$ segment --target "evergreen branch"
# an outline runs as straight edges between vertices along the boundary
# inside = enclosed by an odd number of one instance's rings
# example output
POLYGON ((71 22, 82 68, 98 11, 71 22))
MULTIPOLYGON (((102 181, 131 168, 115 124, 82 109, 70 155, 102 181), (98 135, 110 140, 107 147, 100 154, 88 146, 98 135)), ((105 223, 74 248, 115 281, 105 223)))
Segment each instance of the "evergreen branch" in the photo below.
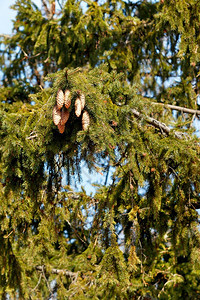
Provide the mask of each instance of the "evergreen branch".
MULTIPOLYGON (((169 135, 172 130, 164 123, 161 122, 151 117, 147 116, 146 116, 142 114, 136 110, 135 109, 131 109, 131 111, 135 117, 137 117, 139 119, 145 119, 146 122, 152 125, 156 128, 160 129, 161 133, 164 134, 169 135)), ((186 136, 185 134, 181 132, 175 131, 174 134, 176 138, 181 139, 186 138, 186 136)))
POLYGON ((163 287, 160 291, 158 295, 159 299, 161 294, 161 293, 166 292, 164 291, 166 286, 170 284, 169 283, 175 284, 173 283, 177 282, 173 279, 176 275, 176 277, 183 278, 183 276, 179 274, 170 274, 172 275, 172 279, 169 280, 165 282, 164 286, 163 287))
MULTIPOLYGON (((72 281, 76 281, 78 276, 78 272, 72 272, 64 269, 60 269, 52 268, 51 271, 52 274, 56 274, 57 275, 62 274, 67 276, 71 278, 72 279, 74 280, 72 281)), ((37 270, 43 273, 45 269, 45 266, 36 266, 36 270, 37 270)))
POLYGON ((160 105, 165 107, 166 108, 171 108, 169 109, 180 111, 184 113, 192 114, 196 116, 200 115, 200 110, 191 109, 179 106, 167 104, 161 103, 152 102, 153 105, 160 105))

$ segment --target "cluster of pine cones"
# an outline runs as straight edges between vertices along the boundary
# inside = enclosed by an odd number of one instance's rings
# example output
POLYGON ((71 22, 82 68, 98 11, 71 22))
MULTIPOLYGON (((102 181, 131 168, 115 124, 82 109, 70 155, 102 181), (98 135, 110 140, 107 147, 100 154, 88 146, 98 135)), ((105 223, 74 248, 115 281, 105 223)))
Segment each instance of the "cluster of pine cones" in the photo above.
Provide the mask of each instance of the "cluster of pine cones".
MULTIPOLYGON (((53 109, 53 121, 56 126, 57 126, 60 133, 64 133, 65 128, 65 124, 67 123, 70 114, 69 109, 71 105, 71 91, 67 89, 64 93, 60 88, 57 93, 56 102, 56 104, 53 109)), ((78 96, 79 95, 75 101, 75 113, 77 117, 80 117, 85 105, 85 96, 82 92, 78 92, 78 96)), ((83 130, 87 130, 89 126, 90 122, 90 120, 89 115, 87 111, 84 111, 82 115, 82 126, 83 130)))

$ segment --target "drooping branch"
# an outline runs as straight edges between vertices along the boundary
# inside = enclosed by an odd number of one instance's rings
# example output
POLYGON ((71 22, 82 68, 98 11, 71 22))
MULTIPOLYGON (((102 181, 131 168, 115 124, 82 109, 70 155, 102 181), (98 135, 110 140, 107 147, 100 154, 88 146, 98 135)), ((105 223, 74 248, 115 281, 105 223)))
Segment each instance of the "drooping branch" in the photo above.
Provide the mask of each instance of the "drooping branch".
MULTIPOLYGON (((172 131, 166 124, 159 121, 151 117, 145 115, 141 113, 134 109, 131 109, 131 111, 135 117, 137 117, 139 119, 143 119, 148 123, 155 127, 156 128, 160 129, 161 133, 164 134, 169 135, 172 131)), ((179 132, 178 131, 174 131, 174 136, 179 139, 188 138, 185 133, 179 132)))

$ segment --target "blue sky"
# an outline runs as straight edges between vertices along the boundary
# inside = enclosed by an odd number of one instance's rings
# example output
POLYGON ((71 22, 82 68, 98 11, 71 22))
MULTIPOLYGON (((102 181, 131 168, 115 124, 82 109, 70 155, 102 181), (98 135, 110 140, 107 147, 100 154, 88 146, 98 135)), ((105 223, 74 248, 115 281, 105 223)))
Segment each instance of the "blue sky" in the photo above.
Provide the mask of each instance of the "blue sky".
POLYGON ((7 34, 11 33, 12 27, 12 23, 11 19, 14 19, 15 13, 13 10, 9 9, 9 6, 13 4, 14 4, 15 1, 13 0, 0 0, 0 34, 7 34))
MULTIPOLYGON (((12 31, 12 21, 14 18, 16 14, 14 10, 10 9, 10 6, 14 4, 15 2, 15 0, 0 0, 0 34, 10 34, 12 31)), ((40 8, 41 4, 41 0, 36 0, 34 1, 40 8)))

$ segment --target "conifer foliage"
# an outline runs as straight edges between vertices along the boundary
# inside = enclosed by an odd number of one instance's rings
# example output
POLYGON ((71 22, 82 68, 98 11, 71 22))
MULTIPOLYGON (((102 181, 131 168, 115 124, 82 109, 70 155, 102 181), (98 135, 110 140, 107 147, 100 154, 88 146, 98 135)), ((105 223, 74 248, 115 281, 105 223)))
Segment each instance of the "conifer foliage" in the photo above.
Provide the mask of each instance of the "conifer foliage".
POLYGON ((200 205, 200 144, 196 130, 200 113, 199 108, 200 68, 200 2, 196 0, 125 1, 121 0, 90 1, 68 0, 59 1, 41 0, 41 7, 37 7, 32 0, 17 0, 12 8, 16 11, 12 35, 0 35, 1 56, 0 65, 1 72, 0 103, 0 228, 0 296, 5 300, 8 295, 15 299, 200 299, 200 240, 198 212, 200 205), (95 193, 91 194, 84 186, 86 182, 84 175, 86 169, 100 178, 103 184, 96 185, 95 193), (83 185, 81 191, 75 188, 77 182, 83 185))

